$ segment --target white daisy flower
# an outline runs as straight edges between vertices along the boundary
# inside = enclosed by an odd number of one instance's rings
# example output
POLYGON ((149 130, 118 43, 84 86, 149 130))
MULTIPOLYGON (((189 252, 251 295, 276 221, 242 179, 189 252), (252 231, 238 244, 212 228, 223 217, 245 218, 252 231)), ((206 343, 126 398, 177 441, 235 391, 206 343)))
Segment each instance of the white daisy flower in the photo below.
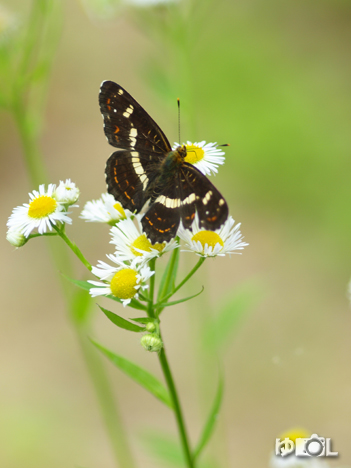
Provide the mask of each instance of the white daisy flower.
POLYGON ((27 242, 27 238, 23 235, 22 229, 12 228, 10 228, 7 232, 6 238, 10 244, 17 248, 21 247, 22 246, 27 242))
POLYGON ((53 195, 56 200, 61 203, 68 205, 73 205, 78 199, 80 194, 80 190, 76 187, 75 183, 73 181, 72 183, 70 179, 67 179, 64 183, 62 180, 53 195))
POLYGON ((110 231, 112 238, 110 243, 115 245, 116 253, 122 261, 127 261, 146 262, 152 258, 161 256, 164 253, 172 250, 178 247, 178 244, 174 238, 168 242, 152 244, 148 239, 145 233, 142 232, 141 220, 141 215, 136 215, 135 217, 137 221, 138 227, 135 224, 132 219, 126 219, 119 222, 116 226, 112 227, 110 231))
POLYGON ((242 241, 242 235, 239 229, 241 225, 239 222, 236 226, 234 219, 230 216, 220 228, 214 231, 206 230, 199 227, 199 220, 197 212, 196 214, 193 223, 190 229, 185 229, 181 224, 178 230, 178 236, 185 241, 186 246, 191 250, 184 250, 187 251, 194 251, 197 255, 205 257, 223 256, 226 254, 238 253, 237 250, 241 250, 249 244, 242 241))
POLYGON ((132 216, 132 214, 128 209, 124 210, 121 204, 115 200, 113 196, 108 193, 104 193, 99 200, 88 201, 85 205, 80 217, 88 222, 96 222, 107 223, 111 225, 115 224, 121 220, 132 216))
MULTIPOLYGON (((217 143, 207 143, 204 141, 192 143, 189 141, 185 144, 187 152, 187 156, 185 158, 185 162, 192 164, 201 172, 205 175, 210 175, 218 172, 217 166, 224 164, 225 159, 223 150, 218 149, 217 143)), ((175 143, 172 149, 174 150, 178 147, 183 145, 175 143)))
POLYGON ((11 229, 22 230, 23 236, 28 237, 33 229, 37 228, 39 233, 42 234, 46 232, 48 227, 52 231, 52 225, 56 225, 56 223, 67 223, 71 224, 72 220, 68 217, 63 204, 54 199, 55 185, 50 183, 46 192, 45 188, 45 184, 39 186, 39 192, 35 190, 31 193, 29 193, 30 203, 19 206, 14 209, 6 225, 11 229))
POLYGON ((103 281, 102 282, 89 280, 88 282, 98 287, 90 288, 90 295, 94 297, 102 295, 113 295, 121 300, 124 307, 129 304, 134 297, 138 300, 138 291, 148 288, 148 285, 143 284, 155 273, 147 266, 138 266, 135 262, 130 265, 125 265, 116 255, 106 255, 110 260, 118 266, 113 266, 101 261, 98 262, 98 266, 92 268, 92 273, 103 281))
MULTIPOLYGON (((297 445, 302 443, 304 446, 304 441, 300 441, 297 439, 307 439, 311 437, 311 433, 308 433, 305 429, 295 428, 281 435, 279 438, 282 443, 286 438, 294 444, 288 447, 293 451, 284 456, 282 456, 281 448, 279 455, 273 452, 270 459, 269 467, 272 468, 329 468, 329 466, 322 458, 313 456, 309 457, 305 457, 297 456, 296 451, 297 445)), ((285 444, 284 442, 283 448, 285 448, 285 444)))

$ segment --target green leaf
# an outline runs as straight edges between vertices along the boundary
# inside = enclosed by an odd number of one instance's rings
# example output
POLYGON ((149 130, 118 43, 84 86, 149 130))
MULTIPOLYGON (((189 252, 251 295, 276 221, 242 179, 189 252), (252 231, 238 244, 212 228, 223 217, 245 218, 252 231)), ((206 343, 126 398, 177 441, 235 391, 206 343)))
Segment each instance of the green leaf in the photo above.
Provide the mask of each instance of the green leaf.
POLYGON ((195 297, 196 297, 202 293, 204 289, 204 287, 202 287, 201 291, 193 295, 176 301, 168 302, 157 304, 156 303, 155 308, 171 306, 187 301, 195 297))
POLYGON ((230 297, 221 308, 218 314, 206 324, 203 331, 202 342, 203 347, 210 353, 221 351, 227 344, 233 333, 237 328, 244 315, 254 306, 262 294, 257 286, 250 284, 244 284, 241 288, 236 291, 234 296, 230 297))
POLYGON ((178 268, 179 262, 179 247, 173 251, 171 256, 168 262, 165 270, 162 276, 160 283, 157 300, 159 301, 166 296, 174 289, 175 285, 176 276, 178 268))
POLYGON ((73 294, 70 305, 70 313, 72 318, 77 325, 82 325, 87 322, 91 309, 92 301, 90 295, 85 290, 76 289, 73 294))
POLYGON ((184 456, 179 442, 169 435, 148 430, 142 434, 142 441, 152 455, 158 458, 162 464, 172 465, 174 466, 184 468, 184 456))
POLYGON ((155 322, 155 319, 150 317, 142 317, 140 318, 131 318, 130 320, 140 323, 144 324, 153 323, 155 322))
MULTIPOLYGON (((170 466, 184 468, 185 464, 184 456, 179 442, 170 435, 168 435, 163 432, 157 432, 149 429, 140 434, 141 441, 151 455, 160 461, 160 466, 170 466)), ((195 464, 197 468, 221 468, 221 466, 218 462, 218 460, 212 460, 205 457, 208 459, 199 461, 195 464)))
MULTIPOLYGON (((93 286, 92 284, 86 281, 78 280, 73 279, 64 274, 62 274, 65 278, 73 284, 82 289, 89 291, 93 286)), ((147 307, 145 306, 135 299, 132 299, 128 306, 140 310, 147 310, 147 307)), ((106 295, 108 296, 104 296, 117 302, 122 303, 122 301, 118 298, 112 295, 106 295)))
POLYGON ((139 384, 151 393, 158 399, 164 403, 170 408, 173 409, 172 401, 169 392, 159 380, 147 371, 127 359, 112 352, 93 340, 91 340, 94 345, 117 367, 139 384))
POLYGON ((145 331, 145 327, 142 327, 134 324, 112 312, 106 309, 99 305, 98 304, 99 307, 109 320, 120 328, 135 332, 141 332, 145 331))
POLYGON ((61 275, 64 277, 73 284, 80 288, 85 290, 88 291, 91 289, 92 285, 86 281, 80 280, 76 280, 71 278, 64 274, 61 275))
POLYGON ((217 392, 209 415, 206 423, 203 430, 198 443, 194 451, 193 455, 194 461, 198 457, 209 441, 214 429, 223 397, 223 379, 220 375, 219 382, 217 392))

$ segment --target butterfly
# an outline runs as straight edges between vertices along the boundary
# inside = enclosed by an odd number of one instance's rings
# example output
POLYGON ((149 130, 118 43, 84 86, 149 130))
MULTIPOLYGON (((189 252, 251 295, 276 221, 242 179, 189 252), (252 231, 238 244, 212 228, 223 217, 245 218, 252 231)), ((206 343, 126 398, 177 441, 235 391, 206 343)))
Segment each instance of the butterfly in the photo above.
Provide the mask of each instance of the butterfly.
POLYGON ((143 230, 152 244, 166 242, 175 237, 181 220, 184 228, 189 229, 197 211, 200 227, 209 230, 216 230, 224 223, 228 216, 228 207, 225 200, 209 179, 191 164, 184 160, 187 154, 185 146, 179 146, 173 151, 169 142, 161 129, 137 101, 121 86, 111 81, 104 81, 101 86, 99 96, 99 103, 104 122, 104 131, 110 145, 119 148, 108 159, 105 170, 107 189, 123 207, 138 214, 148 200, 149 207, 141 220, 143 230))

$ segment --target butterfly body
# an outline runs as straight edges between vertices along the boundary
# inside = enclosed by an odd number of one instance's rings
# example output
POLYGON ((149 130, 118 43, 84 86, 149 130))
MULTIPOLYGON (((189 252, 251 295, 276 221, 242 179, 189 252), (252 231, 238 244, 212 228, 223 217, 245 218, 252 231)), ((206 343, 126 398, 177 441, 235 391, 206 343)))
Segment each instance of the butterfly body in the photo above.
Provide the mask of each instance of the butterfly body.
POLYGON ((119 149, 112 154, 106 164, 106 181, 108 190, 123 207, 138 213, 149 200, 149 207, 141 221, 144 231, 152 243, 162 243, 175 237, 180 221, 189 229, 197 211, 200 222, 200 226, 210 230, 218 229, 228 217, 228 207, 223 197, 208 179, 192 165, 185 161, 187 153, 185 146, 180 146, 173 151, 165 135, 155 122, 132 96, 120 86, 111 81, 104 81, 101 86, 99 97, 100 108, 104 121, 104 131, 109 143, 119 149))

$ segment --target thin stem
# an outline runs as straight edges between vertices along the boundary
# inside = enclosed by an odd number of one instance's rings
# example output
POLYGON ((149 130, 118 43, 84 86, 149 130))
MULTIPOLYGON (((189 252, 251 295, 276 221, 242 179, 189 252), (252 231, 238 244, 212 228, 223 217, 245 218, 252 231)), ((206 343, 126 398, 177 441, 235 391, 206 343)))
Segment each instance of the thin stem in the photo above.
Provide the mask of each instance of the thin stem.
MULTIPOLYGON (((162 299, 162 303, 166 301, 172 296, 189 280, 205 261, 206 257, 200 257, 199 261, 197 263, 194 267, 179 285, 170 293, 163 298, 162 299)), ((157 303, 156 306, 157 308, 157 303)))
POLYGON ((169 285, 173 275, 174 266, 178 258, 179 254, 179 247, 175 249, 174 249, 172 253, 171 257, 169 261, 169 267, 167 276, 163 286, 162 290, 159 291, 158 298, 158 302, 162 302, 165 294, 168 291, 169 285))
POLYGON ((156 257, 152 259, 151 259, 149 263, 150 268, 154 273, 150 278, 149 297, 149 302, 147 312, 148 316, 152 318, 155 318, 154 304, 153 305, 154 298, 155 280, 155 271, 156 257))
POLYGON ((172 375, 170 369, 164 348, 162 348, 159 354, 159 359, 168 388, 170 392, 173 403, 179 433, 183 449, 184 454, 188 468, 193 468, 195 467, 190 448, 187 434, 179 401, 176 389, 172 375))
POLYGON ((19 133, 24 152, 23 151, 25 161, 30 177, 31 182, 36 186, 37 186, 47 181, 47 176, 45 172, 37 142, 30 125, 30 118, 29 113, 26 107, 23 103, 24 100, 20 94, 15 95, 17 90, 15 90, 15 94, 13 98, 13 113, 19 133))
MULTIPOLYGON (((194 468, 194 464, 193 462, 184 421, 180 404, 176 389, 164 348, 163 347, 158 355, 161 366, 172 400, 179 432, 184 454, 188 468, 194 468)), ((149 302, 147 313, 150 318, 155 318, 154 294, 155 284, 155 274, 150 277, 149 302)), ((150 261, 150 269, 155 272, 156 257, 150 261)))
POLYGON ((90 272, 92 270, 92 266, 90 264, 85 258, 76 244, 71 241, 70 240, 62 229, 58 228, 55 224, 53 227, 59 235, 71 249, 79 259, 86 267, 90 272))

